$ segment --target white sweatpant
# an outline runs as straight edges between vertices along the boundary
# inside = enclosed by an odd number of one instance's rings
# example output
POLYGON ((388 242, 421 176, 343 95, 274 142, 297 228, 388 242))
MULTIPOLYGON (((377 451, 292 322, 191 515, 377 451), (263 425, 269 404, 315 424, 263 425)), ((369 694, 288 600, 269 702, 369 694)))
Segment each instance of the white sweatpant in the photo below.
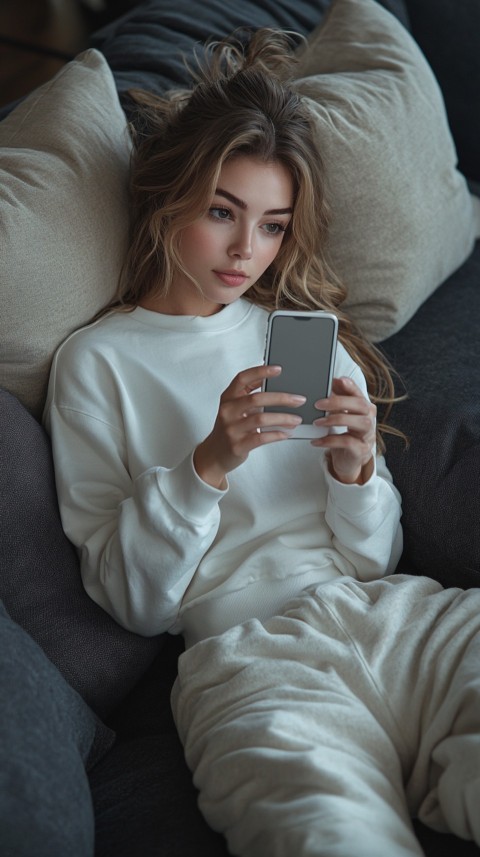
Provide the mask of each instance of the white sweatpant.
POLYGON ((410 816, 416 816, 436 830, 449 831, 480 844, 480 590, 445 589, 430 579, 398 575, 366 584, 345 578, 310 589, 289 603, 281 615, 262 623, 254 619, 197 644, 180 656, 179 675, 171 696, 174 716, 199 795, 199 806, 211 827, 225 834, 231 854, 247 857, 404 857, 423 853, 413 832, 410 816))

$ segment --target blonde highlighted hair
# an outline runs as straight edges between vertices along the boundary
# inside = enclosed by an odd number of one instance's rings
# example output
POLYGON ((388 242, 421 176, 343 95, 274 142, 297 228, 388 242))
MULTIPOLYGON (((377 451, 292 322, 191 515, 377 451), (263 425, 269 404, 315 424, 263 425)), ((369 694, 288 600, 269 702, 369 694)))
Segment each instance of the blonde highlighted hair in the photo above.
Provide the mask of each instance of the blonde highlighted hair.
MULTIPOLYGON (((335 312, 339 319, 339 338, 364 373, 372 401, 385 406, 385 420, 395 396, 391 370, 380 351, 365 340, 341 308, 347 292, 327 261, 329 208, 326 198, 325 174, 308 109, 290 82, 295 62, 294 42, 291 34, 263 28, 251 34, 247 42, 239 36, 206 45, 193 73, 194 84, 190 90, 174 91, 163 97, 137 91, 129 93, 135 104, 136 115, 132 130, 134 144, 131 168, 131 239, 117 293, 107 309, 132 309, 147 297, 167 295, 179 270, 192 279, 183 266, 179 246, 181 232, 209 209, 223 164, 239 154, 267 162, 280 162, 291 173, 294 189, 293 214, 276 259, 243 297, 266 309, 320 309, 335 312)), ((379 451, 384 451, 383 431, 398 432, 379 421, 377 436, 379 451)))

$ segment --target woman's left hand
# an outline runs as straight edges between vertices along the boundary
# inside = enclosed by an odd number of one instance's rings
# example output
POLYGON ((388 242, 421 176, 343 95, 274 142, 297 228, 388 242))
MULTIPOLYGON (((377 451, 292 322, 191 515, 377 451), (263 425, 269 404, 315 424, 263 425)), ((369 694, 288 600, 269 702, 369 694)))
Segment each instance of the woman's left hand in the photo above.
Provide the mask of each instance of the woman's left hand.
POLYGON ((331 395, 327 398, 319 400, 315 403, 316 407, 327 412, 325 416, 315 420, 315 424, 326 428, 337 427, 345 427, 347 431, 337 434, 330 434, 312 441, 312 445, 329 450, 329 462, 330 472, 338 481, 348 484, 362 484, 369 479, 373 471, 373 454, 376 437, 376 406, 366 399, 359 387, 349 378, 342 377, 333 380, 331 395))

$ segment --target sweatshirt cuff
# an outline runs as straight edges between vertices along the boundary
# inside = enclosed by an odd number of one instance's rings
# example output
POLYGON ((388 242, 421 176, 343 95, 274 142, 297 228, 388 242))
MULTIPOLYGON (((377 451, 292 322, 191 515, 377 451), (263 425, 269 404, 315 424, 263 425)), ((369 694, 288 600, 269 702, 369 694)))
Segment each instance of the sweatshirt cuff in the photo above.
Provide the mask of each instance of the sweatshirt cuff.
POLYGON ((337 480, 329 471, 327 457, 323 456, 322 464, 328 488, 330 500, 333 502, 334 506, 351 519, 358 517, 364 514, 377 503, 378 495, 377 458, 374 454, 373 461, 373 471, 368 481, 362 484, 344 484, 337 480))
POLYGON ((193 451, 178 465, 171 470, 157 469, 157 479, 160 491, 171 506, 180 512, 182 517, 195 521, 201 521, 208 516, 227 492, 228 488, 224 490, 214 488, 205 482, 198 476, 193 463, 193 451))

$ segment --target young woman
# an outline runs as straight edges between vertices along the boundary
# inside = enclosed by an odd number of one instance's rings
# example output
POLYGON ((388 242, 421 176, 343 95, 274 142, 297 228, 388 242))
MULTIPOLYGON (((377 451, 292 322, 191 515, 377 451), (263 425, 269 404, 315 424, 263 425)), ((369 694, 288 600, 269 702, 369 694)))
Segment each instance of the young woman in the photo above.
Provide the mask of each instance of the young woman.
POLYGON ((400 499, 383 458, 382 427, 376 425, 375 402, 392 399, 391 375, 377 351, 362 339, 339 308, 345 293, 326 261, 328 215, 322 166, 306 107, 287 81, 291 58, 285 36, 260 30, 244 50, 233 42, 211 47, 194 89, 163 99, 138 95, 140 113, 132 169, 132 238, 118 294, 102 318, 67 339, 54 359, 45 417, 52 439, 64 529, 80 551, 83 582, 91 597, 123 625, 142 634, 183 633, 187 645, 172 699, 175 718, 200 794, 200 806, 211 825, 226 834, 233 855, 421 855, 409 818, 413 812, 435 827, 480 840, 480 829, 474 808, 479 798, 478 660, 479 594, 444 590, 432 580, 392 575, 401 552, 400 499), (260 392, 263 379, 282 370, 262 365, 268 310, 287 307, 336 311, 340 333, 332 395, 316 402, 329 433, 314 441, 288 441, 288 431, 299 419, 281 408, 300 406, 301 396, 260 392))

